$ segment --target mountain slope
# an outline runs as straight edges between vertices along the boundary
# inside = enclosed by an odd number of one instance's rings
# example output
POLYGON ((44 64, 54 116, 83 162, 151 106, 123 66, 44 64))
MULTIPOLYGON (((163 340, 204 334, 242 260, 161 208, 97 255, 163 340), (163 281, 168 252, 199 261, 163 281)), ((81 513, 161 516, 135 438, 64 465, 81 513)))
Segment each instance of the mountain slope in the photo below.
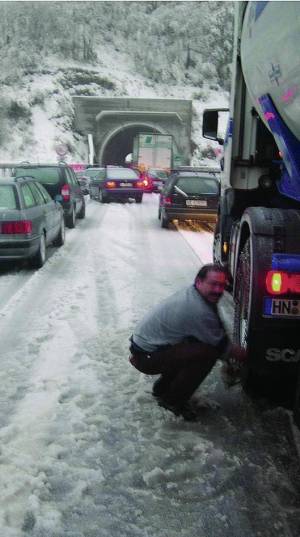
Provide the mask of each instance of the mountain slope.
MULTIPOLYGON (((227 106, 228 92, 220 87, 222 66, 216 62, 208 68, 206 46, 195 36, 197 19, 201 28, 210 14, 222 15, 222 23, 231 17, 230 5, 224 12, 224 2, 50 2, 45 3, 29 2, 4 2, 0 7, 2 38, 0 53, 2 64, 0 96, 0 161, 32 160, 37 161, 56 160, 55 145, 60 142, 67 144, 69 149, 67 161, 86 161, 87 151, 86 139, 73 130, 74 110, 72 100, 72 95, 93 95, 111 97, 144 97, 194 99, 193 138, 196 161, 207 152, 207 144, 201 137, 201 112, 204 107, 227 106), (187 17, 182 25, 185 33, 188 22, 192 28, 188 42, 184 37, 177 17, 187 17), (199 54, 192 51, 191 42, 199 47, 199 54), (159 45, 158 54, 156 47, 150 43, 159 45)), ((215 21, 210 28, 215 39, 225 33, 215 21)), ((228 67, 224 59, 223 70, 228 67)), ((216 50, 211 49, 212 59, 216 50)), ((224 88, 229 82, 224 79, 224 88)))

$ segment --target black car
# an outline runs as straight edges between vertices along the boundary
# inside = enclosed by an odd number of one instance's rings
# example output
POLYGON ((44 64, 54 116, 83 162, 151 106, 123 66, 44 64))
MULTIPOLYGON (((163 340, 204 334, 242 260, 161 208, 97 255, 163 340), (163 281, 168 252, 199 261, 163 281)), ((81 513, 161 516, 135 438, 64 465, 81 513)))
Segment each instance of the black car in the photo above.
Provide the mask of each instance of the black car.
POLYGON ((161 222, 161 227, 167 228, 170 221, 174 219, 181 220, 196 220, 204 222, 216 222, 219 202, 220 186, 217 172, 201 168, 184 168, 173 170, 164 187, 160 194, 158 216, 161 222))
POLYGON ((46 188, 50 195, 53 199, 60 202, 64 211, 66 225, 70 228, 74 228, 76 224, 76 217, 80 219, 85 218, 85 198, 75 173, 70 167, 65 164, 31 164, 28 163, 17 166, 12 173, 15 177, 27 175, 33 177, 46 188))
POLYGON ((0 178, 0 261, 29 259, 32 265, 38 268, 42 267, 46 259, 46 247, 51 243, 57 246, 63 246, 65 239, 65 226, 63 210, 60 203, 53 200, 44 187, 32 178, 19 177, 17 178, 0 178))
POLYGON ((144 184, 139 175, 135 170, 118 166, 107 166, 104 168, 92 168, 86 170, 91 178, 90 183, 90 195, 92 199, 98 199, 102 203, 106 203, 110 201, 123 200, 133 198, 138 203, 142 202, 144 190, 144 184))

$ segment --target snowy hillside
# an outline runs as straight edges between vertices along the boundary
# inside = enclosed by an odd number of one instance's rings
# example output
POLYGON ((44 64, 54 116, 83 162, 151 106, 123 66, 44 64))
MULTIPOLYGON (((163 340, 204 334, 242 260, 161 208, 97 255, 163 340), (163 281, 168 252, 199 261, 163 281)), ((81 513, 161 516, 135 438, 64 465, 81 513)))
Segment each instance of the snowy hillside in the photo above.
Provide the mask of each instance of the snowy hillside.
MULTIPOLYGON (((14 56, 13 39, 9 36, 1 50, 3 65, 0 94, 0 118, 2 126, 0 136, 0 162, 29 160, 34 161, 51 161, 56 160, 55 146, 59 143, 66 143, 69 149, 67 160, 71 162, 86 160, 87 152, 87 140, 73 129, 74 112, 72 100, 72 95, 88 95, 109 97, 174 98, 193 100, 193 116, 192 141, 195 148, 193 162, 195 164, 208 153, 213 154, 208 149, 215 144, 210 144, 201 137, 201 122, 202 110, 206 107, 223 107, 228 105, 228 93, 210 77, 195 83, 188 79, 196 80, 197 66, 193 65, 192 77, 184 78, 179 72, 177 81, 171 75, 167 81, 162 82, 155 80, 156 76, 146 76, 144 67, 137 68, 137 61, 134 48, 122 46, 122 36, 116 32, 113 40, 105 39, 105 34, 99 34, 99 39, 93 45, 93 61, 74 59, 69 57, 63 58, 49 50, 37 60, 34 53, 30 56, 31 52, 28 38, 33 14, 27 10, 26 14, 28 26, 22 57, 19 47, 14 56), (26 58, 26 46, 28 46, 28 58, 26 58), (16 60, 18 69, 13 65, 16 60)), ((12 10, 21 9, 21 3, 17 2, 5 15, 12 16, 12 10)), ((54 5, 61 4, 61 9, 66 9, 65 4, 57 1, 54 5)), ((166 4, 163 2, 146 2, 142 4, 166 4)), ((125 2, 118 2, 120 11, 125 2)), ((94 2, 87 2, 95 9, 94 2)), ((17 11, 16 22, 21 14, 17 11)), ((127 6, 136 2, 126 2, 127 6)), ((5 3, 7 11, 10 3, 5 3)), ((188 1, 180 4, 190 4, 188 1)), ((26 2, 30 5, 35 3, 26 2)))

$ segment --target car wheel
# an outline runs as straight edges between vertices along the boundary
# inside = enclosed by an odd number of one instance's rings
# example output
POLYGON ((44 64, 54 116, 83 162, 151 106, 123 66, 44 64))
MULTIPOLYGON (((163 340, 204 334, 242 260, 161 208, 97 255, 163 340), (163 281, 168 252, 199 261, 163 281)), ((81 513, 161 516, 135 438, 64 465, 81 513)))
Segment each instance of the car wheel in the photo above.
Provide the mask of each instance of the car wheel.
POLYGON ((143 194, 140 194, 135 196, 136 203, 141 203, 143 198, 143 194))
POLYGON ((41 268, 44 264, 46 260, 46 241, 44 232, 43 232, 40 237, 39 245, 37 253, 32 257, 31 261, 31 265, 35 268, 41 268))
POLYGON ((77 216, 78 216, 79 219, 83 219, 85 218, 85 214, 86 210, 85 201, 83 200, 81 209, 80 210, 77 216))
POLYGON ((169 225, 169 220, 162 212, 161 214, 161 220, 160 218, 161 223, 161 227, 167 229, 168 229, 169 225))
POLYGON ((161 209, 159 206, 158 213, 158 218, 160 221, 161 217, 161 209))
POLYGON ((66 219, 66 224, 68 228, 75 228, 76 224, 76 220, 75 209, 73 205, 71 212, 72 213, 68 215, 66 219))
POLYGON ((58 234, 56 238, 54 239, 53 244, 55 246, 59 247, 63 246, 63 245, 65 241, 65 224, 64 219, 62 219, 60 229, 58 234))
POLYGON ((106 195, 105 195, 101 189, 99 189, 99 195, 98 195, 100 203, 108 203, 108 199, 106 195))

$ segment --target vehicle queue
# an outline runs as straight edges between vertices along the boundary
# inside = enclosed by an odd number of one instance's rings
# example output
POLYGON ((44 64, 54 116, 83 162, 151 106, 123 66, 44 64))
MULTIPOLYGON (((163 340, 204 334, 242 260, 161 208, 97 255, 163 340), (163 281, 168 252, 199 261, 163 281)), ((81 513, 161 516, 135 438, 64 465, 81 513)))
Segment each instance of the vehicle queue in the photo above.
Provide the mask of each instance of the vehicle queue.
POLYGON ((141 172, 137 169, 119 166, 90 166, 75 173, 71 166, 65 163, 51 164, 31 164, 26 162, 11 168, 11 177, 1 177, 0 182, 0 262, 26 260, 33 268, 41 268, 46 260, 46 249, 50 244, 61 248, 65 241, 65 227, 75 228, 77 221, 86 218, 86 196, 102 204, 114 201, 126 201, 133 200, 137 203, 142 203, 144 194, 158 193, 158 216, 161 227, 168 228, 172 220, 192 220, 208 222, 216 222, 219 198, 219 184, 218 171, 203 167, 181 167, 170 171, 153 169, 141 172))

